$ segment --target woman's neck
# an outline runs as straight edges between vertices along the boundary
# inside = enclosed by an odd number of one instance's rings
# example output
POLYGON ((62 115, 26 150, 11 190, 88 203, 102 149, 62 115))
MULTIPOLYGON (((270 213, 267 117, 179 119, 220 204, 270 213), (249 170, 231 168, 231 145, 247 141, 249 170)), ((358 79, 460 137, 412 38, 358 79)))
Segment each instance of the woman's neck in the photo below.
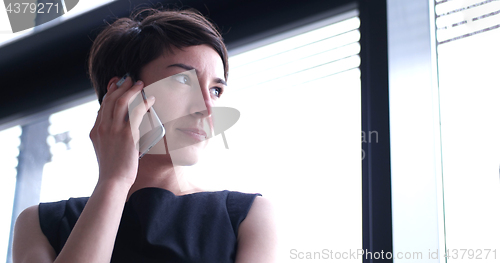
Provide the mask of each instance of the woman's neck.
POLYGON ((170 191, 176 195, 182 195, 201 191, 203 190, 193 185, 185 179, 183 166, 177 166, 172 164, 172 161, 169 155, 158 155, 146 155, 140 160, 136 179, 129 191, 127 199, 137 190, 148 187, 153 187, 165 189, 170 191))

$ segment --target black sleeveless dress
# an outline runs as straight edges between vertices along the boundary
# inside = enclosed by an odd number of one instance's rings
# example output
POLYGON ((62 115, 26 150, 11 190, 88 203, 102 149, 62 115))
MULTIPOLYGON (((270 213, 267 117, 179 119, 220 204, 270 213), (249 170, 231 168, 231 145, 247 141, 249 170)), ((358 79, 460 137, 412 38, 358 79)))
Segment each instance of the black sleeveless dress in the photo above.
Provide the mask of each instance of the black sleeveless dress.
MULTIPOLYGON (((111 262, 183 262, 215 262, 219 263, 234 262, 237 248, 237 237, 239 225, 245 218, 256 196, 261 194, 248 194, 234 191, 200 192, 186 195, 178 196, 167 190, 156 188, 143 188, 133 193, 125 205, 112 256, 111 262)), ((85 197, 50 203, 40 203, 39 208, 40 224, 42 231, 58 255, 61 251, 69 235, 89 198, 85 197)))

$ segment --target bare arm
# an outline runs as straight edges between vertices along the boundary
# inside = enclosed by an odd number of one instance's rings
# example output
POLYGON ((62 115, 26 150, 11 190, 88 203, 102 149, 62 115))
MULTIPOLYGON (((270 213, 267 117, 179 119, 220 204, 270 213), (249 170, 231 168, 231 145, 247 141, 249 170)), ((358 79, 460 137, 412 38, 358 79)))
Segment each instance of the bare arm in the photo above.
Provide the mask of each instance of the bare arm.
POLYGON ((98 184, 94 192, 90 198, 61 252, 54 262, 110 262, 115 240, 128 191, 131 186, 117 184, 114 181, 107 184, 98 184))
POLYGON ((241 263, 262 262, 269 263, 276 262, 277 241, 276 224, 275 226, 274 211, 271 202, 263 197, 257 196, 254 201, 250 210, 247 216, 240 225, 238 232, 238 248, 235 263, 241 263))
POLYGON ((27 208, 19 215, 15 225, 14 234, 12 256, 13 254, 13 262, 34 262, 30 259, 37 259, 37 262, 44 263, 54 262, 56 255, 54 250, 41 230, 39 222, 38 209, 38 205, 27 208))
POLYGON ((46 263, 51 262, 109 262, 121 216, 127 193, 127 187, 98 185, 73 230, 69 238, 60 254, 56 260, 56 253, 41 230, 39 221, 38 206, 32 206, 21 213, 16 222, 13 249, 13 262, 17 263, 32 262, 46 263))
MULTIPOLYGON (((128 101, 144 87, 140 84, 133 86, 129 77, 120 90, 110 81, 107 95, 103 102, 94 126, 90 134, 96 153, 99 164, 99 181, 58 257, 42 232, 40 227, 37 206, 29 208, 22 213, 17 222, 14 237, 13 258, 15 263, 36 262, 55 262, 59 263, 66 262, 77 263, 82 262, 89 263, 110 262, 115 240, 128 192, 135 179, 137 173, 139 153, 135 147, 132 132, 138 128, 139 122, 135 124, 133 120, 140 120, 147 111, 146 107, 138 107, 136 111, 131 113, 130 122, 125 120, 128 109, 128 101)), ((149 99, 148 104, 152 105, 153 101, 149 99)))

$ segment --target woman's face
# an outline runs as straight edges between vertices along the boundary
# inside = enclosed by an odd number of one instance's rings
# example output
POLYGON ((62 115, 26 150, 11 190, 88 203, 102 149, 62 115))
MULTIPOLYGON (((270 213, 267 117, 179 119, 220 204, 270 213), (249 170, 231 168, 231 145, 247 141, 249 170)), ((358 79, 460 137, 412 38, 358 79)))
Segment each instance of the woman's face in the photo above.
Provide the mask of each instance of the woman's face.
POLYGON ((218 53, 208 45, 197 45, 181 49, 173 48, 171 52, 166 52, 158 58, 145 65, 138 76, 145 84, 145 92, 147 96, 154 96, 156 100, 153 107, 165 128, 165 137, 168 150, 165 149, 165 140, 162 140, 152 148, 144 158, 165 158, 164 154, 169 153, 174 165, 191 165, 196 163, 202 150, 206 147, 208 141, 207 137, 211 137, 213 130, 211 115, 211 109, 219 98, 225 87, 223 62, 218 53))

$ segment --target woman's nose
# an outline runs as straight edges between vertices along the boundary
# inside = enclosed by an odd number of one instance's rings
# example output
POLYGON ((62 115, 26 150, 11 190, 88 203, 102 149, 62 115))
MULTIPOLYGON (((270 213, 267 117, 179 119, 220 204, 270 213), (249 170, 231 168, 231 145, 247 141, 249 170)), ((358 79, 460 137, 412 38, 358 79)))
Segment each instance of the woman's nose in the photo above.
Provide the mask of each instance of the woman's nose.
POLYGON ((191 105, 190 114, 192 114, 202 118, 211 116, 212 112, 213 102, 210 97, 209 90, 208 88, 204 88, 201 84, 199 89, 194 89, 193 91, 193 95, 191 101, 192 101, 191 105))

